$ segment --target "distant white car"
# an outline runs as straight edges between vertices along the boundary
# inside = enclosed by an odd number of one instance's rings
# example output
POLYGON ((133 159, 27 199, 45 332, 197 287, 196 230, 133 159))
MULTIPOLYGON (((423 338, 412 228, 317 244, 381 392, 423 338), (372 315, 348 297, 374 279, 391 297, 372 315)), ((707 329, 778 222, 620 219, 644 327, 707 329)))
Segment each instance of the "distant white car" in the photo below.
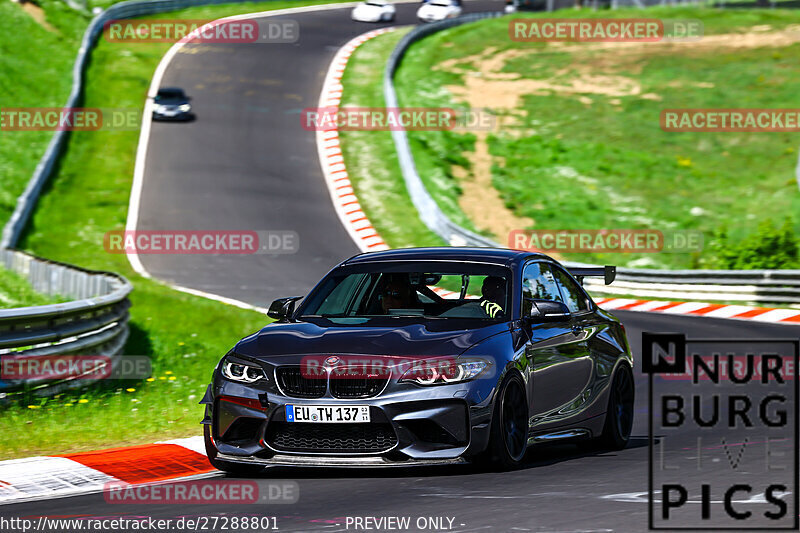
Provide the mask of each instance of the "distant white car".
POLYGON ((432 22, 460 16, 462 12, 461 6, 457 0, 431 0, 422 5, 417 12, 417 17, 424 22, 432 22))
POLYGON ((395 6, 384 0, 366 0, 355 7, 352 12, 351 17, 354 20, 364 22, 384 22, 393 21, 395 17, 395 6))

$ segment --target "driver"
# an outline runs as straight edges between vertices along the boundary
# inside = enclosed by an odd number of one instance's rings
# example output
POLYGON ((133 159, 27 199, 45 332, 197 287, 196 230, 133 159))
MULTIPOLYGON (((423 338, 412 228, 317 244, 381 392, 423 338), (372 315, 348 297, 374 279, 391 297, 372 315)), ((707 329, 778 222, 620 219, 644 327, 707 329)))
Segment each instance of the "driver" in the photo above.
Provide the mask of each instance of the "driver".
POLYGON ((387 276, 380 295, 382 311, 388 314, 390 310, 397 309, 406 309, 414 307, 414 291, 409 281, 407 276, 396 274, 391 274, 387 276))
POLYGON ((505 302, 506 297, 505 292, 505 281, 502 277, 494 276, 487 276, 484 280, 482 286, 482 298, 480 301, 480 308, 491 318, 495 318, 499 315, 503 315, 503 310, 502 306, 505 302))

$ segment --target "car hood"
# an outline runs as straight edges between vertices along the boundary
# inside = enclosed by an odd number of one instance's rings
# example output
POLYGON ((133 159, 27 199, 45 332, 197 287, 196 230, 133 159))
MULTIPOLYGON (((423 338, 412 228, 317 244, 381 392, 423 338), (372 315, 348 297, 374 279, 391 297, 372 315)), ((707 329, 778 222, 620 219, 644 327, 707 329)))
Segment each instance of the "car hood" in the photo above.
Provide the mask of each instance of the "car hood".
POLYGON ((369 326, 323 327, 307 322, 281 324, 277 323, 266 326, 259 332, 243 339, 234 347, 234 352, 241 355, 264 360, 278 358, 282 363, 307 355, 387 355, 412 357, 417 356, 456 356, 487 338, 510 330, 506 322, 473 329, 461 329, 433 330, 436 325, 418 323, 400 326, 382 327, 369 326))

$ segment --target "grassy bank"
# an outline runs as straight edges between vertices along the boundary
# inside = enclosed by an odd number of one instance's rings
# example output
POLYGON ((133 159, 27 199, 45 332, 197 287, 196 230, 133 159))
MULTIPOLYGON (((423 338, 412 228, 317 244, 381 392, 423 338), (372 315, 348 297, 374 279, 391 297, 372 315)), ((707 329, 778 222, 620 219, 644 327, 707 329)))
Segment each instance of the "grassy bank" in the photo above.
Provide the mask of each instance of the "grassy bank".
MULTIPOLYGON (((61 107, 68 97, 72 81, 71 68, 89 17, 76 13, 61 0, 43 0, 37 3, 41 6, 38 16, 44 17, 44 24, 39 22, 19 5, 11 2, 0 2, 0 72, 4 73, 0 86, 0 102, 3 108, 12 107, 61 107)), ((24 189, 52 136, 52 132, 38 131, 20 132, 6 131, 0 128, 0 224, 4 224, 13 212, 17 198, 24 189)))
MULTIPOLYGON (((786 10, 720 10, 680 8, 648 9, 647 17, 703 20, 706 37, 691 43, 516 43, 508 39, 508 18, 483 21, 440 32, 414 45, 404 58, 396 83, 402 106, 468 105, 473 108, 490 108, 500 127, 488 133, 412 132, 410 137, 418 169, 442 208, 457 220, 478 219, 489 195, 499 193, 500 204, 478 229, 491 232, 499 242, 507 242, 507 227, 549 229, 649 228, 702 230, 706 236, 706 248, 701 254, 561 254, 568 259, 656 267, 717 267, 729 260, 719 250, 737 246, 742 241, 771 239, 788 216, 794 233, 800 229, 800 195, 795 177, 798 141, 793 133, 673 133, 660 130, 660 110, 674 108, 791 108, 800 85, 800 46, 788 26, 800 23, 800 13, 786 10), (483 178, 487 185, 482 189, 473 184, 483 178)), ((642 14, 641 10, 558 12, 555 17, 630 17, 642 14)), ((734 265, 737 269, 764 265, 734 265)), ((792 266, 791 260, 774 266, 792 266)))
MULTIPOLYGON (((132 271, 125 256, 105 253, 102 236, 108 229, 124 228, 139 132, 97 131, 72 133, 66 155, 37 209, 21 246, 37 255, 90 268, 118 272, 133 282, 135 288, 131 296, 131 335, 125 353, 151 356, 154 372, 150 379, 136 382, 116 382, 85 391, 67 393, 48 399, 18 401, 0 408, 0 431, 6 436, 0 444, 0 459, 135 444, 200 433, 201 408, 198 404, 217 360, 240 338, 259 329, 268 320, 263 315, 175 291, 155 281, 141 278, 132 271)), ((140 114, 153 71, 170 44, 114 43, 100 40, 87 73, 85 106, 103 108, 136 108, 140 114)), ((313 2, 272 2, 206 7, 165 14, 158 17, 201 19, 321 3, 313 2)))

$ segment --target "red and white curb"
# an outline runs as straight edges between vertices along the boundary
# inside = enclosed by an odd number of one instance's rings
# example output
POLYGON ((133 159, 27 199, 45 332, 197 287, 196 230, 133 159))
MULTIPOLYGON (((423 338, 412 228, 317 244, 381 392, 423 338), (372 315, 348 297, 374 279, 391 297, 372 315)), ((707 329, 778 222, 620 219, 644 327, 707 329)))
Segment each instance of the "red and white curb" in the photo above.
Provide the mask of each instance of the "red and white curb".
POLYGON ((596 298, 595 302, 602 308, 610 311, 619 310, 680 315, 742 320, 770 323, 796 325, 800 324, 800 310, 792 309, 758 307, 741 305, 717 304, 698 302, 663 301, 611 298, 596 298))
MULTIPOLYGON (((317 130, 316 137, 319 157, 322 170, 335 210, 347 232, 362 252, 384 250, 389 249, 360 207, 344 163, 337 129, 317 130)), ((341 100, 343 89, 341 79, 350 57, 361 44, 379 35, 392 31, 395 28, 384 28, 365 33, 351 40, 338 50, 326 75, 319 101, 319 107, 328 110, 338 110, 341 100)))
POLYGON ((151 484, 179 478, 196 478, 218 473, 207 460, 202 436, 144 445, 52 456, 42 456, 0 462, 0 505, 5 504, 101 492, 109 484, 118 487, 120 483, 135 485, 151 484))

